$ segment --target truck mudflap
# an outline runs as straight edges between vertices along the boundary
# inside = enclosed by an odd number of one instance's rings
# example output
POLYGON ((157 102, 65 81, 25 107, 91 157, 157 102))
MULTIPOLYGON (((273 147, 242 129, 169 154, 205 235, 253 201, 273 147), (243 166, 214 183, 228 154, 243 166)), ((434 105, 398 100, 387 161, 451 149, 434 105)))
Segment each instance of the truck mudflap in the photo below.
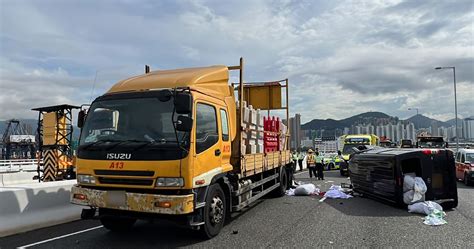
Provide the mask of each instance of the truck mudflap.
POLYGON ((149 213, 178 215, 181 214, 188 214, 194 212, 194 198, 193 194, 183 195, 165 195, 149 194, 133 193, 120 190, 101 190, 85 188, 76 185, 71 188, 71 203, 79 205, 88 206, 95 208, 106 208, 149 213))

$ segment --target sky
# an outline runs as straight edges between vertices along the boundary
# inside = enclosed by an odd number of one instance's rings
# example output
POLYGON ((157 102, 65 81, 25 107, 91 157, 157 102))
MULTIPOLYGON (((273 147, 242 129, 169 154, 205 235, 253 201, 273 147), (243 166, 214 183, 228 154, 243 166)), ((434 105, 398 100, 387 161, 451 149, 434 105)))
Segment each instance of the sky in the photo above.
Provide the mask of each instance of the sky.
MULTIPOLYGON (((86 104, 102 94, 117 81, 143 73, 145 64, 151 65, 152 70, 214 65, 237 65, 240 57, 245 59, 244 81, 270 81, 288 78, 290 86, 290 113, 301 113, 303 123, 315 119, 343 119, 366 111, 379 111, 405 119, 417 113, 407 108, 418 108, 420 114, 445 121, 454 118, 454 87, 452 69, 434 70, 437 66, 456 67, 458 116, 464 118, 474 115, 474 0, 417 1, 342 1, 288 0, 266 1, 241 0, 237 1, 185 1, 91 0, 79 1, 57 0, 0 0, 0 120, 15 118, 37 118, 32 108, 66 103, 76 105, 86 104)), ((237 81, 239 75, 231 74, 231 81, 237 81)))

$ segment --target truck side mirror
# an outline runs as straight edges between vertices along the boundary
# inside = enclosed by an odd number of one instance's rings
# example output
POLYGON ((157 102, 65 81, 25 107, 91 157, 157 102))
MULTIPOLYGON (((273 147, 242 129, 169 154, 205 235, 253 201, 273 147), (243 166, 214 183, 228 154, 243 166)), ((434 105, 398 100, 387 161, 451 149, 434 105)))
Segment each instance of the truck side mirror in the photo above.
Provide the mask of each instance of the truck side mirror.
POLYGON ((172 95, 172 91, 168 89, 164 89, 166 90, 162 90, 158 92, 158 97, 159 101, 164 102, 166 102, 170 100, 172 95))
POLYGON ((174 102, 176 113, 181 114, 190 114, 192 110, 192 97, 190 94, 186 93, 178 93, 175 95, 174 102))
POLYGON ((187 116, 183 116, 181 115, 179 116, 178 116, 176 124, 176 130, 179 131, 188 132, 192 130, 193 123, 193 119, 187 116))
POLYGON ((77 126, 80 128, 82 128, 84 124, 85 117, 86 115, 84 110, 80 110, 77 117, 77 126))

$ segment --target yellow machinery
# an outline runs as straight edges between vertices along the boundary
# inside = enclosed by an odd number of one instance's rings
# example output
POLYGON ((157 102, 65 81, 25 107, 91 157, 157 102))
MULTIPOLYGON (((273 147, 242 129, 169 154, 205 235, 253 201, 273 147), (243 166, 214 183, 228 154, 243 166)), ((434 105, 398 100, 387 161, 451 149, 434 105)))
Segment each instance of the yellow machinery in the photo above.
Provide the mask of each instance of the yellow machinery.
POLYGON ((287 143, 289 131, 279 133, 283 145, 278 151, 253 153, 243 150, 246 141, 242 134, 254 132, 253 128, 245 125, 245 111, 244 102, 254 105, 265 113, 275 110, 285 110, 288 120, 288 81, 256 83, 243 83, 243 59, 238 66, 216 66, 156 71, 145 70, 145 74, 118 82, 108 92, 94 100, 87 112, 79 111, 78 122, 81 132, 76 162, 78 184, 71 189, 71 203, 91 207, 82 211, 82 218, 99 218, 104 226, 112 231, 130 229, 137 219, 168 218, 182 222, 194 229, 199 230, 208 238, 217 235, 232 211, 238 211, 270 192, 277 196, 282 196, 290 183, 290 153, 287 143), (239 83, 233 86, 228 82, 230 70, 239 70, 239 83), (282 88, 286 88, 286 100, 282 101, 282 88))
POLYGON ((37 134, 38 132, 38 172, 40 181, 53 181, 65 179, 70 179, 75 177, 73 165, 73 153, 71 145, 73 131, 72 120, 72 109, 77 109, 80 107, 65 104, 62 105, 43 107, 31 109, 39 112, 37 134), (40 162, 42 162, 42 176, 40 173, 40 162))

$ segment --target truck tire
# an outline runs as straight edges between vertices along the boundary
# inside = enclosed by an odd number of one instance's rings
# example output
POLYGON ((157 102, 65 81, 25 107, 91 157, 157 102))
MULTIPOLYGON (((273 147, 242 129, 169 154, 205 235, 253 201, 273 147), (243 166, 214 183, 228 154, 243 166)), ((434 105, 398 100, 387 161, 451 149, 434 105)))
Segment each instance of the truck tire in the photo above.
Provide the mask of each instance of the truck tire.
POLYGON ((130 230, 136 221, 137 220, 133 218, 119 217, 101 217, 100 220, 103 226, 107 229, 114 232, 124 232, 130 230))
POLYGON ((281 197, 285 195, 288 185, 288 176, 283 166, 283 170, 280 171, 280 183, 279 187, 272 191, 271 194, 274 197, 281 197))
POLYGON ((222 189, 219 184, 213 184, 209 188, 204 209, 204 224, 201 230, 200 229, 201 233, 204 238, 209 239, 214 237, 218 235, 224 224, 227 210, 226 203, 225 195, 222 189))

